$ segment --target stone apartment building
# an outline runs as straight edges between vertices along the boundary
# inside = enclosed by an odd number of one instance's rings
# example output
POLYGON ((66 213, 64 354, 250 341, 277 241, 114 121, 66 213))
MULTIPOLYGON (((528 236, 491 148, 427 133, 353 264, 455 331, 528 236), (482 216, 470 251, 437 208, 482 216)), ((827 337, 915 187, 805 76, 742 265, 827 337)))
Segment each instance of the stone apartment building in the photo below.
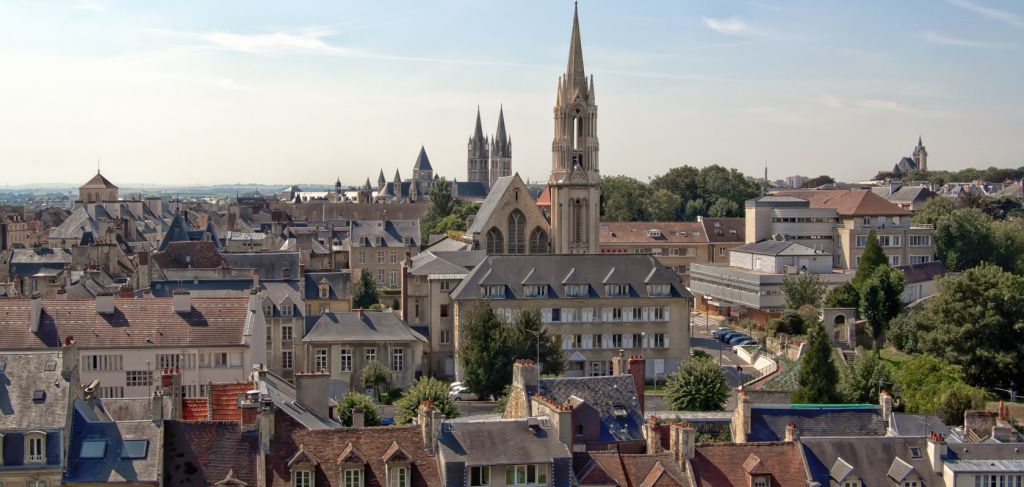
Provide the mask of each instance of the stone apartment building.
POLYGON ((425 368, 428 373, 436 376, 453 377, 455 373, 455 361, 453 336, 454 322, 453 304, 450 294, 475 266, 486 257, 486 252, 477 250, 449 251, 437 251, 427 250, 405 262, 403 278, 401 309, 402 317, 412 328, 428 338, 427 358, 425 368))
POLYGON ((379 287, 398 290, 400 286, 402 266, 406 259, 416 255, 420 246, 420 228, 418 220, 385 220, 352 220, 350 235, 345 244, 349 253, 351 275, 354 280, 358 280, 363 269, 367 269, 376 280, 379 287))
POLYGON ((744 231, 743 218, 706 218, 698 217, 697 221, 689 222, 601 222, 599 232, 600 250, 602 254, 649 254, 655 256, 662 264, 678 273, 684 285, 689 286, 689 269, 692 264, 721 262, 728 261, 728 249, 744 243, 744 231))
MULTIPOLYGON (((649 255, 579 255, 490 256, 475 267, 451 294, 454 303, 454 342, 456 351, 459 345, 459 323, 466 318, 469 308, 479 302, 487 303, 499 317, 510 323, 524 309, 537 309, 541 311, 543 323, 553 335, 559 335, 568 360, 567 376, 597 376, 611 374, 611 362, 621 349, 646 356, 646 379, 662 379, 689 357, 689 323, 691 294, 682 285, 677 274, 649 255)), ((461 370, 456 359, 456 377, 461 378, 461 370)))

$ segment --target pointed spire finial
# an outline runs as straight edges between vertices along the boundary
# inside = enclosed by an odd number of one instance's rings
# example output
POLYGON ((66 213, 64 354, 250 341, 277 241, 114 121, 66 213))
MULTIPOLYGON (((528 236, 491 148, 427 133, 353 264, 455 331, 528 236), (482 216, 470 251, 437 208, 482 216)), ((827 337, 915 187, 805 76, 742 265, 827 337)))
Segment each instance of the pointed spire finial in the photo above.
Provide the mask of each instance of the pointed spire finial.
POLYGON ((474 132, 474 139, 480 140, 484 139, 481 120, 480 109, 479 104, 478 107, 474 132))
POLYGON ((565 85, 568 90, 583 88, 585 91, 587 82, 584 68, 578 14, 578 2, 574 4, 574 14, 572 30, 570 42, 570 48, 567 66, 565 85))

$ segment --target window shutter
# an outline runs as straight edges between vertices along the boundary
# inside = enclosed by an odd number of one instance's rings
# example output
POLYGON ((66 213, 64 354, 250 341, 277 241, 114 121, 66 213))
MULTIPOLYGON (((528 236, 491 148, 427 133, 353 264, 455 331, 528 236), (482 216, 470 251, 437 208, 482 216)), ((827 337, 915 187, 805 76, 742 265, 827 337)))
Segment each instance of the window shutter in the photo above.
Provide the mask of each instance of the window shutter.
POLYGON ((670 307, 664 307, 664 321, 670 321, 670 307))
POLYGON ((633 345, 632 334, 624 334, 623 339, 623 348, 633 348, 633 345))
POLYGON ((611 321, 611 312, 609 308, 601 308, 602 317, 601 321, 602 321, 606 322, 611 321))
POLYGON ((563 350, 567 350, 571 348, 571 336, 569 335, 563 335, 562 338, 562 348, 563 350))
POLYGON ((632 317, 633 309, 632 307, 624 307, 623 310, 623 321, 629 322, 633 321, 632 317))
POLYGON ((613 347, 612 339, 612 335, 608 334, 604 334, 602 337, 602 342, 603 348, 607 349, 611 349, 615 347, 613 347))
POLYGON ((642 307, 642 320, 646 322, 646 321, 650 321, 650 310, 648 307, 644 307, 643 309, 642 307))
POLYGON ((551 309, 549 308, 542 308, 542 322, 545 323, 550 323, 551 321, 551 309))
POLYGON ((583 338, 583 347, 581 348, 588 349, 592 348, 592 335, 584 335, 583 338))
POLYGON ((583 321, 586 322, 592 322, 593 320, 593 308, 584 308, 583 311, 583 321))
POLYGON ((669 334, 665 334, 664 337, 664 348, 668 349, 669 347, 670 349, 670 336, 669 334))

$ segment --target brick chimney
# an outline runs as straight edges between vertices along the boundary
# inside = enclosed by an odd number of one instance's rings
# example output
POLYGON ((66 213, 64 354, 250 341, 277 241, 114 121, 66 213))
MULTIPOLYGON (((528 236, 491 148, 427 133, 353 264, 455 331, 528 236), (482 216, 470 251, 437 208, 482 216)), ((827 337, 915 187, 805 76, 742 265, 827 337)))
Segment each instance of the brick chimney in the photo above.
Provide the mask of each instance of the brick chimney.
POLYGON ((633 376, 635 386, 641 414, 645 411, 645 393, 646 359, 641 355, 634 355, 629 358, 627 363, 628 373, 633 376))
POLYGON ((360 407, 353 407, 351 414, 352 419, 351 422, 351 426, 354 428, 361 428, 365 427, 365 411, 360 407))
POLYGON ((670 426, 670 452, 675 460, 681 466, 685 466, 686 461, 693 459, 695 455, 696 431, 692 424, 684 422, 680 423, 675 423, 670 426))
POLYGON ((652 415, 647 420, 643 426, 643 430, 646 441, 646 453, 649 454, 657 453, 662 450, 661 443, 661 431, 656 417, 652 415))
POLYGON ((927 441, 927 454, 930 465, 934 473, 941 474, 943 471, 943 459, 946 455, 948 447, 944 439, 943 435, 934 432, 933 431, 927 441))
POLYGON ((891 417, 893 405, 893 399, 889 392, 883 389, 879 395, 880 412, 883 419, 888 426, 891 417))
POLYGON ((747 443, 747 436, 750 431, 751 417, 751 402, 745 389, 741 386, 738 391, 737 396, 737 406, 732 417, 731 432, 734 443, 747 443))
POLYGON ((785 441, 790 442, 799 441, 799 431, 795 422, 791 422, 786 426, 785 433, 785 441))
POLYGON ((127 284, 123 284, 125 285, 120 286, 118 292, 118 297, 125 299, 130 299, 134 297, 134 291, 131 285, 127 284))

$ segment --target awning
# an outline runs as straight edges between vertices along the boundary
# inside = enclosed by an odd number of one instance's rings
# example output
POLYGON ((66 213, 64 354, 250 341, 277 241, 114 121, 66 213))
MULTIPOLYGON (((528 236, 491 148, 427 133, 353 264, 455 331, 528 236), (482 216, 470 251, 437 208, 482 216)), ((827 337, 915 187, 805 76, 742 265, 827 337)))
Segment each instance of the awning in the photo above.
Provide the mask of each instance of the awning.
POLYGON ((567 359, 567 361, 574 362, 583 362, 587 361, 587 359, 583 354, 578 351, 574 351, 567 359))

